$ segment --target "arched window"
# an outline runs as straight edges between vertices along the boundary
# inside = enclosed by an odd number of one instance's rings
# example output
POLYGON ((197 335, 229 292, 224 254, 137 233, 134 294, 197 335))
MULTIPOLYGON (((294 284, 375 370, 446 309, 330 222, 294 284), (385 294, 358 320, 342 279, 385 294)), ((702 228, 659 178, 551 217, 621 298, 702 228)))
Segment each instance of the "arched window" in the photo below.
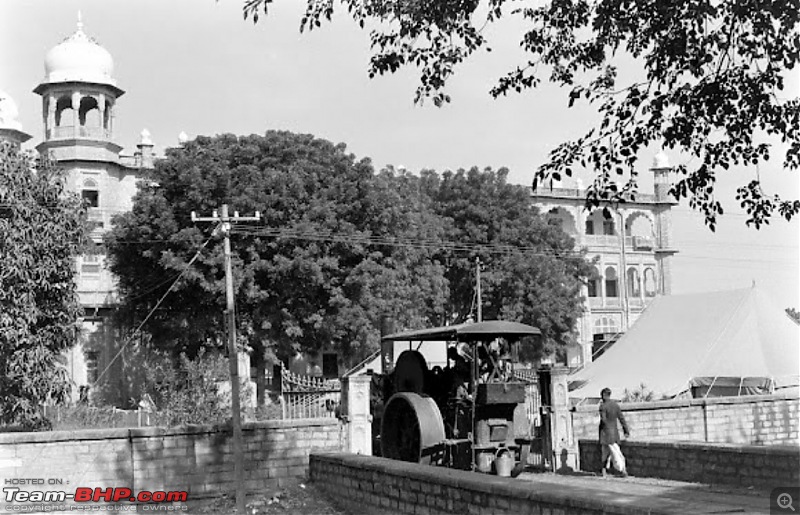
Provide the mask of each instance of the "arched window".
POLYGON ((592 267, 592 274, 589 278, 588 287, 588 297, 601 297, 601 276, 598 269, 596 267, 592 267))
POLYGON ((565 233, 572 235, 576 234, 577 230, 575 219, 569 212, 564 209, 559 207, 554 208, 549 210, 547 214, 548 220, 553 222, 560 226, 565 233))
POLYGON ((619 333, 619 327, 615 318, 608 316, 603 316, 595 321, 592 349, 592 360, 599 358, 604 352, 610 348, 614 341, 613 336, 619 333))
POLYGON ((655 274, 653 268, 646 268, 644 272, 644 283, 645 295, 648 297, 654 297, 656 294, 656 287, 655 274))
POLYGON ((613 317, 604 316, 596 320, 595 325, 595 334, 604 334, 615 333, 619 332, 619 327, 616 321, 613 317))
POLYGON ((68 126, 73 126, 73 117, 72 100, 68 95, 58 98, 56 103, 55 118, 55 123, 57 127, 68 126))
POLYGON ((596 209, 586 220, 585 231, 587 235, 601 234, 606 235, 615 235, 616 231, 614 221, 611 214, 602 209, 596 209))
POLYGON ((100 113, 97 100, 90 96, 88 96, 81 99, 79 107, 79 122, 81 126, 95 128, 101 127, 100 113))
POLYGON ((619 296, 617 272, 614 268, 609 266, 605 270, 605 293, 606 297, 617 297, 619 296))
POLYGON ((83 184, 81 195, 83 199, 86 203, 88 207, 93 208, 99 207, 99 193, 98 189, 97 184, 94 180, 90 179, 86 179, 83 184))
POLYGON ((627 284, 628 296, 638 298, 641 294, 641 289, 640 278, 638 270, 634 267, 630 267, 627 271, 627 284))
POLYGON ((625 223, 625 231, 627 236, 636 236, 646 238, 653 238, 653 228, 651 220, 643 212, 633 212, 627 219, 625 223))
POLYGON ((615 227, 614 220, 608 215, 604 213, 603 224, 603 235, 615 235, 615 227))

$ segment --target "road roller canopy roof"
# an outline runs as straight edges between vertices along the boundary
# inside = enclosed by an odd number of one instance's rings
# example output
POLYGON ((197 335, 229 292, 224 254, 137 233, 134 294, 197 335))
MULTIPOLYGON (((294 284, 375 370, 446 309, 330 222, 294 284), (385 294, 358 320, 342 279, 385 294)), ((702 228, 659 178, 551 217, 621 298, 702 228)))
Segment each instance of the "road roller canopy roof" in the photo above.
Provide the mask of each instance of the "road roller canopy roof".
POLYGON ((541 331, 535 327, 520 323, 496 320, 473 323, 469 323, 403 332, 390 334, 383 337, 382 341, 440 341, 447 340, 470 341, 486 341, 501 337, 508 339, 517 339, 529 336, 541 335, 541 331))

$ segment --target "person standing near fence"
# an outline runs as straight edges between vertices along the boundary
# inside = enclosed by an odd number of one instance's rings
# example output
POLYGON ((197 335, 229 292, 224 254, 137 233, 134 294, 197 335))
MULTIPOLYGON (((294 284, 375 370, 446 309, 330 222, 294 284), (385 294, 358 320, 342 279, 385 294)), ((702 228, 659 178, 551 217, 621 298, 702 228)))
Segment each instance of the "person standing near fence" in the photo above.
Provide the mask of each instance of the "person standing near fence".
POLYGON ((611 399, 611 390, 608 388, 603 388, 601 392, 602 401, 599 407, 600 418, 599 433, 599 439, 602 451, 602 473, 604 477, 607 475, 607 468, 612 461, 614 467, 621 473, 623 477, 627 477, 625 458, 619 446, 620 438, 617 423, 618 419, 622 426, 626 439, 630 434, 629 429, 618 403, 611 399))

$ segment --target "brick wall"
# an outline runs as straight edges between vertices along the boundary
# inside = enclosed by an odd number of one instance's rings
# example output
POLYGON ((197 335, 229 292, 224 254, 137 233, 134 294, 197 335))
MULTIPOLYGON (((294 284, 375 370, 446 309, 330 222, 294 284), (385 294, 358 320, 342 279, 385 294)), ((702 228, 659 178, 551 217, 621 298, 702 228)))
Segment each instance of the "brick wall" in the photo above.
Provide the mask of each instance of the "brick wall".
MULTIPOLYGON (((189 426, 180 428, 146 428, 0 434, 0 488, 9 484, 5 481, 26 478, 45 479, 45 490, 72 490, 79 486, 107 488, 124 487, 137 491, 144 490, 161 491, 188 490, 190 500, 234 491, 234 467, 231 429, 206 426, 189 426)), ((246 487, 251 492, 277 487, 289 478, 307 476, 309 453, 314 450, 343 451, 342 431, 337 419, 310 419, 243 424, 246 487)), ((26 485, 21 490, 42 489, 41 485, 34 486, 26 485)))
MULTIPOLYGON (((715 485, 729 485, 770 489, 782 486, 797 485, 800 481, 800 446, 759 446, 687 442, 653 442, 623 441, 621 445, 628 471, 633 476, 650 477, 715 485)), ((579 440, 581 470, 595 472, 600 470, 600 446, 597 440, 579 440)))
POLYGON ((463 515, 502 514, 560 515, 603 513, 608 514, 618 513, 639 514, 652 513, 652 506, 646 505, 638 506, 635 501, 617 496, 599 495, 597 490, 588 491, 582 486, 564 484, 557 489, 536 489, 532 482, 519 479, 506 478, 478 473, 410 463, 369 456, 338 453, 313 453, 310 458, 310 480, 344 508, 354 513, 428 515, 453 514, 463 515))
MULTIPOLYGON (((798 428, 800 424, 800 395, 795 393, 781 395, 765 396, 727 397, 620 404, 635 440, 650 441, 666 440, 769 445, 798 444, 798 428)), ((596 405, 576 408, 573 412, 574 438, 579 439, 596 439, 598 435, 599 410, 596 405)))

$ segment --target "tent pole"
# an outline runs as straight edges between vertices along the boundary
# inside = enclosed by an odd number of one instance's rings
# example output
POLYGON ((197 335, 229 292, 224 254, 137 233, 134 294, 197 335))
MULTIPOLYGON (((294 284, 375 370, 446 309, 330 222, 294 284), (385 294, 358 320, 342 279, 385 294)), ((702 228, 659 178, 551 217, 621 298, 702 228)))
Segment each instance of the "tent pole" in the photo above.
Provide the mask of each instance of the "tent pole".
POLYGON ((706 392, 704 396, 706 399, 711 391, 712 390, 717 378, 717 376, 715 376, 711 384, 706 392))

